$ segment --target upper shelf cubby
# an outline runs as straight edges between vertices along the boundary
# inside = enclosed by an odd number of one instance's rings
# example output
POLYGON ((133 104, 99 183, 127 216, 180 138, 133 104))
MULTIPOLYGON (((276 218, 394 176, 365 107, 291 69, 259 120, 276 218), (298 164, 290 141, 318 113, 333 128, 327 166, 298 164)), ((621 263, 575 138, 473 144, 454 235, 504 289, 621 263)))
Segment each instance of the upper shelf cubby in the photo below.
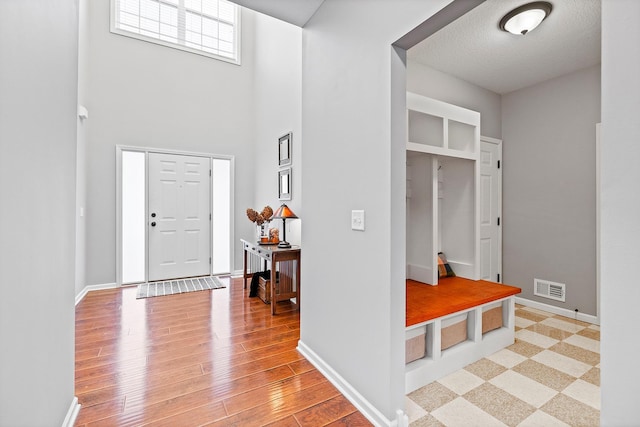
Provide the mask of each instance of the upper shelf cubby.
POLYGON ((407 150, 473 160, 477 160, 479 154, 480 138, 480 114, 481 113, 413 93, 407 91, 407 109, 408 135, 407 150))
POLYGON ((419 144, 427 145, 435 147, 444 147, 444 118, 414 110, 408 110, 408 117, 409 125, 408 129, 409 141, 419 144))

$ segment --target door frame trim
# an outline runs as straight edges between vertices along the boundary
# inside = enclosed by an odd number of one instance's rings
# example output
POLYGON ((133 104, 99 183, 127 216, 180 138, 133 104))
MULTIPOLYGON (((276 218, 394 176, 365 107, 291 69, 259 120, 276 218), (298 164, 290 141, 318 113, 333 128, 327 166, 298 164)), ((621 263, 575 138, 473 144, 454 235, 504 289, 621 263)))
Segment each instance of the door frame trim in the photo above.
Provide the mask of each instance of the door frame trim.
POLYGON ((601 297, 601 217, 601 155, 602 151, 601 136, 601 121, 595 124, 596 140, 595 146, 596 186, 596 317, 598 324, 600 324, 601 318, 601 309, 600 305, 601 297))
MULTIPOLYGON (((116 287, 123 287, 122 276, 122 155, 123 151, 140 152, 145 154, 145 168, 148 173, 148 154, 153 153, 202 157, 209 158, 211 163, 214 159, 230 161, 230 225, 230 245, 229 249, 230 259, 229 273, 234 272, 234 257, 235 203, 235 156, 178 150, 126 145, 116 145, 116 204, 115 202, 116 213, 116 287)), ((145 228, 145 281, 147 281, 149 276, 148 243, 148 229, 145 228)), ((145 212, 148 217, 148 186, 145 190, 145 212)), ((211 196, 210 201, 210 212, 213 212, 213 199, 211 196)), ((213 245, 211 241, 210 248, 210 256, 212 256, 213 245)), ((213 228, 211 226, 210 233, 210 239, 212 239, 213 228)), ((210 191, 213 192, 213 186, 210 184, 210 191)), ((133 285, 134 283, 128 284, 125 285, 133 285)))
POLYGON ((500 167, 498 170, 498 203, 497 212, 500 219, 500 226, 498 226, 498 258, 498 263, 497 268, 500 275, 500 283, 503 283, 502 254, 502 243, 503 229, 502 200, 503 193, 502 184, 504 163, 502 159, 503 140, 480 135, 480 143, 484 142, 496 145, 498 146, 498 159, 500 162, 500 167))

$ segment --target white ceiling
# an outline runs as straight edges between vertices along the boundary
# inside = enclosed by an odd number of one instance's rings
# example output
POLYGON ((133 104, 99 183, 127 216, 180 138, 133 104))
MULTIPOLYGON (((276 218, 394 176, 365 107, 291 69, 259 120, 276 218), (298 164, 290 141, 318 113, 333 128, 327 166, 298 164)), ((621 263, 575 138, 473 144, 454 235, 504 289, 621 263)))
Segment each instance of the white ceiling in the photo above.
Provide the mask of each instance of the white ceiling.
MULTIPOLYGON (((529 0, 487 0, 480 5, 409 50, 408 58, 497 93, 503 94, 600 63, 600 32, 601 24, 600 13, 601 7, 600 0, 549 0, 554 5, 551 14, 538 28, 525 36, 518 36, 499 30, 498 25, 501 18, 512 9, 529 2, 529 0)), ((231 0, 238 4, 298 26, 303 27, 325 0, 231 0)))
POLYGON ((538 28, 524 36, 518 36, 499 30, 498 25, 501 18, 511 10, 530 1, 526 0, 488 0, 415 46, 408 51, 408 58, 497 93, 503 94, 600 63, 600 30, 601 26, 600 11, 600 0, 551 0, 554 9, 538 28))
POLYGON ((324 0, 232 0, 231 1, 242 6, 285 21, 302 28, 318 9, 324 0))

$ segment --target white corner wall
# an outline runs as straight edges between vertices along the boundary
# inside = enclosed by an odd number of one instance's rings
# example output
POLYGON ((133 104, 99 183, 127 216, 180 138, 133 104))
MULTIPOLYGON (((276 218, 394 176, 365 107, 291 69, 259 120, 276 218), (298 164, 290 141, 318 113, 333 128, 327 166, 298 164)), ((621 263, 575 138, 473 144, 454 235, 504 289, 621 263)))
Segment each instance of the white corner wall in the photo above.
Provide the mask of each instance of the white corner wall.
POLYGON ((522 288, 521 297, 593 316, 597 316, 596 273, 596 195, 595 126, 600 120, 600 66, 595 66, 504 95, 502 99, 503 170, 503 282, 522 288), (534 278, 543 279, 566 284, 566 303, 534 296, 533 289, 534 278))
POLYGON ((636 426, 640 417, 640 406, 637 401, 640 394, 640 370, 637 363, 640 352, 640 326, 636 319, 640 290, 638 283, 638 261, 640 257, 640 192, 637 187, 640 182, 640 122, 640 51, 638 47, 640 40, 640 27, 634 22, 640 14, 640 3, 635 0, 602 0, 602 114, 601 213, 601 322, 602 326, 601 345, 601 426, 636 426))
POLYGON ((0 426, 61 426, 74 403, 74 277, 77 78, 78 9, 77 0, 0 1, 0 285, 2 289, 0 306, 0 426))
POLYGON ((301 343, 338 376, 377 414, 376 424, 389 424, 395 417, 395 411, 404 408, 404 389, 405 209, 404 205, 406 128, 404 92, 406 88, 404 67, 401 62, 402 52, 396 53, 390 45, 449 2, 409 0, 387 2, 367 2, 365 7, 361 1, 326 0, 307 24, 303 32, 302 102, 304 218, 301 301, 301 343), (352 209, 365 209, 366 231, 351 231, 350 219, 352 209))
MULTIPOLYGON (((304 137, 301 132, 301 99, 302 29, 269 16, 257 13, 255 17, 255 48, 254 99, 255 120, 254 133, 255 154, 254 179, 255 201, 250 207, 259 211, 267 204, 275 210, 282 202, 278 200, 278 138, 289 132, 293 132, 292 155, 292 200, 284 202, 302 219, 287 221, 287 240, 293 244, 300 244, 301 227, 305 217, 302 207, 302 152, 304 137)), ((282 220, 273 220, 271 227, 282 227, 282 220)), ((246 207, 242 211, 242 222, 248 222, 244 214, 246 207)), ((254 236, 244 236, 252 239, 254 236)))
POLYGON ((89 1, 88 44, 87 108, 90 114, 87 124, 87 198, 86 215, 87 285, 114 283, 116 279, 115 145, 139 146, 235 156, 235 252, 231 259, 235 270, 242 266, 242 250, 236 239, 253 236, 255 232, 246 218, 245 211, 254 201, 253 87, 254 81, 254 11, 244 10, 242 14, 242 62, 241 66, 111 33, 109 29, 110 1, 89 1))

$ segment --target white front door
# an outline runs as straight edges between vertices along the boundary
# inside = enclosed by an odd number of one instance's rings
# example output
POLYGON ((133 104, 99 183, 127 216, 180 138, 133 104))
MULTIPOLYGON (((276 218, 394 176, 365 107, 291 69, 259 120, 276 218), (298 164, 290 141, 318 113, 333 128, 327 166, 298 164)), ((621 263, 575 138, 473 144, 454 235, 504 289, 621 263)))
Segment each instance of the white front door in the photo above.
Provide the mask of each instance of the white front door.
POLYGON ((210 274, 211 239, 210 226, 210 159, 205 157, 152 153, 148 155, 148 195, 149 281, 204 275, 210 274))
POLYGON ((489 281, 501 282, 501 261, 502 257, 501 232, 501 186, 502 172, 501 168, 502 146, 500 140, 482 137, 480 155, 480 193, 481 198, 480 215, 480 279, 489 281))

